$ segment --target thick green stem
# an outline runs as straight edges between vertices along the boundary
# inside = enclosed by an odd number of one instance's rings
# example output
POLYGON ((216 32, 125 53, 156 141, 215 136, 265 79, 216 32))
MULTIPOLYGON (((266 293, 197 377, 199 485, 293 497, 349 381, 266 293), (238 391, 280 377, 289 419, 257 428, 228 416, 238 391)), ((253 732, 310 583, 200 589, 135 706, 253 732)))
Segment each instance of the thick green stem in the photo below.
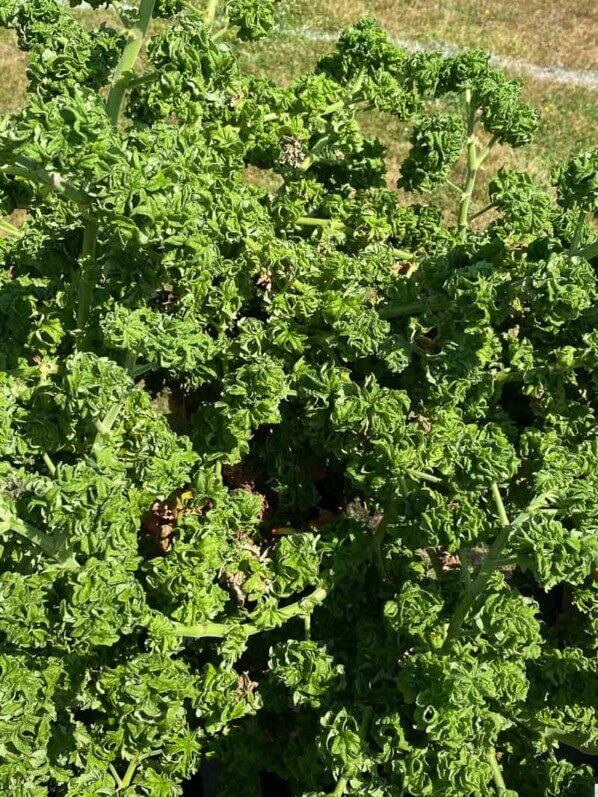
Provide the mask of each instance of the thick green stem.
POLYGON ((381 318, 388 319, 411 315, 415 315, 425 310, 436 309, 439 303, 418 301, 407 304, 399 304, 392 301, 385 304, 381 304, 378 308, 378 312, 381 318))
POLYGON ((517 515, 513 521, 509 521, 500 492, 498 485, 494 482, 491 489, 496 506, 501 529, 480 567, 473 583, 466 591, 457 607, 448 627, 445 639, 441 649, 442 654, 446 652, 452 639, 459 634, 463 623, 476 600, 485 588, 489 579, 494 571, 499 567, 503 560, 502 554, 508 543, 511 533, 532 517, 541 511, 545 511, 553 496, 550 492, 541 494, 533 498, 525 509, 517 515))
POLYGON ((97 430, 96 441, 103 436, 109 435, 122 407, 122 402, 115 402, 109 409, 103 421, 98 421, 95 425, 97 430))
POLYGON ((227 35, 229 31, 229 25, 225 23, 224 27, 222 27, 211 36, 213 42, 217 41, 227 35))
POLYGON ((122 782, 119 775, 114 766, 110 762, 108 768, 115 782, 116 788, 120 791, 122 787, 122 782))
POLYGON ((594 756, 598 755, 598 743, 589 743, 575 734, 552 727, 533 719, 532 721, 526 724, 531 729, 542 734, 548 741, 554 742, 568 746, 586 755, 590 755, 594 756))
POLYGON ((46 187, 83 207, 87 207, 91 202, 90 195, 75 186, 63 177, 60 173, 46 170, 34 160, 24 155, 17 155, 14 164, 10 164, 0 167, 0 173, 23 177, 46 187))
POLYGON ((455 611, 448 628, 445 640, 442 647, 442 651, 446 651, 451 641, 460 629, 476 599, 484 589, 491 575, 495 569, 509 538, 512 527, 508 520, 497 483, 492 483, 492 491, 500 521, 501 529, 482 564, 474 581, 470 588, 463 596, 455 611))
POLYGON ((55 466, 47 452, 43 452, 42 457, 51 476, 54 476, 56 473, 56 466, 55 466))
POLYGON ((412 261, 414 258, 414 253, 407 250, 399 249, 392 249, 392 255, 399 260, 408 261, 412 261))
POLYGON ((136 77, 132 78, 128 81, 127 88, 129 89, 137 87, 143 85, 154 83, 159 81, 161 77, 161 73, 156 71, 157 72, 152 72, 136 77))
POLYGON ((158 368, 159 364, 156 360, 151 362, 139 365, 135 365, 129 370, 129 374, 134 380, 147 373, 158 368))
POLYGON ((502 773, 500 766, 496 757, 496 752, 494 748, 490 747, 487 752, 488 761, 489 761, 498 795, 501 797, 508 791, 502 773))
POLYGON ((464 548, 460 548, 459 551, 460 569, 462 578, 466 591, 470 590, 472 585, 467 558, 467 550, 464 548))
POLYGON ((468 221, 469 209, 477 176, 478 166, 476 147, 475 127, 476 117, 476 109, 471 100, 471 92, 468 88, 466 91, 467 115, 467 172, 466 179, 459 207, 458 216, 458 230, 462 241, 466 241, 468 226, 468 221))
POLYGON ((83 243, 80 267, 80 276, 77 305, 77 329, 82 332, 85 330, 91 308, 94 288, 96 283, 95 266, 95 259, 98 225, 97 220, 92 218, 87 223, 84 229, 83 243))
POLYGON ((20 368, 9 370, 4 372, 14 377, 24 379, 33 376, 40 378, 43 382, 47 381, 47 377, 56 374, 61 370, 55 362, 42 361, 42 362, 33 366, 27 366, 20 368))
POLYGON ((577 256, 582 257, 588 260, 598 256, 598 240, 595 241, 576 251, 573 254, 577 256))
POLYGON ((419 481, 420 480, 429 482, 435 484, 443 484, 443 479, 427 473, 417 470, 410 469, 412 470, 407 471, 408 476, 415 481, 419 481))
POLYGON ((382 555, 382 546, 388 525, 396 518, 396 502, 393 498, 390 502, 376 528, 373 539, 373 543, 374 557, 379 576, 382 580, 386 580, 386 569, 382 555))
MULTIPOLYGON (((150 25, 156 0, 141 0, 138 15, 137 24, 128 30, 128 37, 118 64, 114 72, 111 85, 106 102, 106 112, 112 124, 117 127, 126 91, 134 74, 133 70, 150 25)), ((95 267, 95 256, 98 228, 97 220, 91 218, 85 225, 77 313, 77 327, 82 333, 86 327, 92 303, 93 293, 98 276, 95 267)))
POLYGON ((208 0, 205 15, 205 22, 211 25, 214 21, 218 4, 218 0, 208 0))
POLYGON ((106 111, 112 123, 117 126, 126 90, 133 75, 133 70, 138 56, 148 31, 154 10, 155 0, 141 0, 138 15, 137 24, 128 31, 128 39, 114 73, 106 104, 106 111))
POLYGON ((494 500, 496 505, 499 518, 502 527, 505 528, 509 526, 510 524, 498 486, 494 481, 491 488, 494 500))
POLYGON ((262 247, 255 241, 249 237, 246 237, 244 240, 245 245, 255 253, 262 254, 262 247))
POLYGON ((128 788, 131 784, 136 771, 139 764, 141 760, 141 756, 135 756, 130 762, 124 776, 121 780, 121 788, 124 789, 128 788))
POLYGON ((326 145, 330 139, 330 135, 323 135, 310 149, 303 161, 299 164, 298 168, 303 172, 309 170, 317 158, 318 155, 326 145))
POLYGON ((74 568, 79 567, 71 551, 63 548, 53 539, 47 534, 41 531, 34 526, 13 515, 1 506, 0 508, 0 532, 7 531, 12 531, 25 539, 48 555, 56 559, 59 563, 65 567, 74 568))
POLYGON ((528 371, 518 370, 511 370, 507 369, 500 371, 490 372, 495 382, 500 383, 509 383, 523 380, 525 376, 536 372, 540 372, 546 370, 550 373, 563 373, 574 370, 578 368, 583 368, 585 364, 582 359, 575 359, 569 364, 559 364, 544 366, 533 368, 528 371))
POLYGON ((494 135, 486 147, 482 151, 478 156, 477 163, 478 169, 482 166, 485 161, 489 156, 499 139, 497 135, 494 135))
POLYGON ((574 254, 578 250, 585 222, 586 216, 586 211, 581 210, 579 214, 574 233, 570 248, 569 250, 570 254, 574 254))
MULTIPOLYGON (((373 714, 373 711, 371 707, 366 707, 363 711, 359 732, 360 739, 364 741, 367 735, 373 714)), ((338 780, 334 791, 330 797, 342 797, 345 795, 349 781, 349 776, 343 775, 338 780)))
POLYGON ((304 624, 305 640, 310 641, 311 639, 311 615, 309 614, 304 617, 304 624))
POLYGON ((137 356, 136 352, 127 350, 124 363, 124 367, 131 375, 134 371, 136 366, 137 356))
MULTIPOLYGON (((205 638, 225 638, 239 625, 228 623, 215 623, 209 622, 191 626, 178 623, 173 624, 174 632, 180 636, 198 639, 205 638)), ((327 595, 327 590, 318 587, 311 595, 281 609, 278 615, 278 622, 273 628, 283 624, 289 620, 306 612, 314 605, 323 602, 327 595)), ((269 629, 249 623, 242 626, 248 636, 263 632, 269 629)))
POLYGON ((294 220, 295 224, 299 226, 318 227, 325 227, 335 223, 335 220, 327 218, 299 217, 294 220))
POLYGON ((17 228, 9 222, 5 220, 0 220, 0 231, 15 237, 19 238, 23 237, 23 233, 17 228))

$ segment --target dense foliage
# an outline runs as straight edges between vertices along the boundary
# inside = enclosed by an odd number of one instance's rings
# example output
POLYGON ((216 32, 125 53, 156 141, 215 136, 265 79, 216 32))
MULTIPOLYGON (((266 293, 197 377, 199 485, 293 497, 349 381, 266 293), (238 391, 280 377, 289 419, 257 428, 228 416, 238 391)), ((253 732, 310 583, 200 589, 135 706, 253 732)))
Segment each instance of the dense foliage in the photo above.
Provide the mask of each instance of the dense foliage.
POLYGON ((199 11, 183 0, 142 0, 134 11, 107 0, 115 24, 89 29, 55 0, 0 0, 0 24, 13 30, 28 59, 29 103, 0 122, 0 205, 2 212, 0 299, 0 792, 18 797, 181 794, 181 785, 207 758, 223 761, 219 794, 254 797, 260 770, 279 773, 297 796, 571 797, 589 794, 592 770, 559 755, 566 750, 598 753, 598 431, 598 259, 591 216, 598 211, 598 150, 554 168, 554 190, 537 185, 527 173, 495 169, 486 206, 473 208, 475 177, 498 147, 526 146, 537 128, 537 113, 520 99, 521 85, 492 67, 483 51, 408 53, 368 18, 350 27, 314 70, 284 88, 240 69, 233 40, 258 38, 274 25, 273 2, 238 0, 199 11), (407 123, 412 144, 397 185, 389 185, 382 145, 362 132, 362 115, 371 108, 407 123), (451 218, 421 195, 444 185, 457 188, 451 218), (28 213, 17 229, 6 217, 20 208, 28 213))

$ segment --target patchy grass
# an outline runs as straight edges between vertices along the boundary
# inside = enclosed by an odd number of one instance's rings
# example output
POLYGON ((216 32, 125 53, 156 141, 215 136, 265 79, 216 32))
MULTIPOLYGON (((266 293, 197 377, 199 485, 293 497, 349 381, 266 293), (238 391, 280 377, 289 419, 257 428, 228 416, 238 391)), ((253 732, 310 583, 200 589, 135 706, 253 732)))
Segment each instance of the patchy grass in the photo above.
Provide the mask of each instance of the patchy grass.
POLYGON ((374 16, 394 37, 427 43, 434 42, 450 43, 460 46, 483 46, 496 54, 528 61, 543 66, 563 66, 580 69, 594 69, 598 61, 598 49, 595 32, 598 28, 598 5, 590 0, 460 0, 347 0, 341 3, 337 0, 284 0, 283 15, 285 25, 329 31, 337 30, 363 16, 374 16))
POLYGON ((4 113, 12 113, 23 105, 26 81, 25 75, 26 59, 24 54, 19 52, 16 46, 16 39, 12 31, 0 30, 0 73, 2 77, 0 81, 0 111, 4 113))
POLYGON ((430 0, 372 0, 364 5, 396 36, 449 42, 462 46, 482 46, 499 55, 505 55, 546 66, 565 66, 587 70, 596 65, 598 50, 594 33, 598 27, 598 5, 588 0, 502 0, 453 0, 449 2, 430 0))

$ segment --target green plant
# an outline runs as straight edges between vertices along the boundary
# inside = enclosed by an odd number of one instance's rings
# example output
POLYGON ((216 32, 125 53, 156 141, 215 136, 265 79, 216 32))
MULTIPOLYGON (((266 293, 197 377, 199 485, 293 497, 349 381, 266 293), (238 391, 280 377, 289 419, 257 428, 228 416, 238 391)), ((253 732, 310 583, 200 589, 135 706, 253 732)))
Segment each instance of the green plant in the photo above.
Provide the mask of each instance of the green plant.
POLYGON ((84 28, 54 0, 1 0, 0 17, 28 54, 29 105, 0 123, 0 202, 4 215, 23 208, 29 216, 18 228, 2 221, 0 301, 0 630, 4 646, 0 663, 0 789, 14 795, 175 795, 204 758, 223 762, 220 793, 253 796, 260 769, 280 773, 297 795, 578 795, 592 779, 590 769, 555 757, 558 745, 596 754, 598 496, 596 281, 595 269, 596 153, 587 153, 555 170, 556 200, 524 174, 499 170, 491 182, 488 207, 472 208, 476 177, 496 146, 524 146, 536 130, 536 113, 519 99, 520 85, 491 67, 484 52, 407 54, 367 18, 349 29, 314 71, 284 88, 239 70, 234 39, 261 36, 273 23, 272 3, 255 0, 199 10, 183 0, 144 0, 132 11, 113 2, 115 27, 84 28), (398 185, 412 193, 446 184, 456 189, 454 218, 446 220, 433 204, 401 204, 402 193, 388 186, 383 148, 360 132, 360 115, 373 107, 412 124, 411 145, 398 185), (554 588, 565 591, 564 614, 554 621, 540 605, 554 588), (268 170, 277 186, 268 192, 251 182, 255 169, 268 170), (451 183, 452 168, 461 157, 467 162, 464 186, 451 183))

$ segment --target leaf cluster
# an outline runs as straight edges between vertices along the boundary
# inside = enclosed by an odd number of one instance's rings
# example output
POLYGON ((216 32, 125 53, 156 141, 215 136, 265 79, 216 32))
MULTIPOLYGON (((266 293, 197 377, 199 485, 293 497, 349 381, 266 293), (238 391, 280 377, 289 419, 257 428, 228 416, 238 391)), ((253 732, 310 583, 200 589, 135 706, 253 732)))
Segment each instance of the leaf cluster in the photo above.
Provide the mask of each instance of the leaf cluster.
POLYGON ((270 0, 231 1, 224 9, 227 23, 180 0, 141 1, 135 10, 108 3, 119 23, 86 29, 56 0, 8 0, 0 5, 0 24, 15 31, 28 60, 29 104, 0 122, 0 210, 27 212, 21 226, 2 221, 0 298, 0 791, 34 797, 85 797, 126 794, 174 797, 205 759, 224 762, 219 794, 253 797, 260 771, 277 772, 296 795, 581 796, 593 781, 590 769, 558 756, 558 747, 596 754, 598 502, 598 340, 596 328, 596 152, 584 153, 554 169, 554 194, 523 172, 495 169, 486 206, 473 212, 475 177, 497 148, 525 146, 537 128, 537 113, 520 99, 521 84, 493 68, 483 51, 406 53, 370 18, 349 27, 315 69, 286 86, 242 71, 237 41, 262 37, 275 23, 270 0), (362 115, 373 109, 404 121, 411 145, 397 185, 390 186, 383 145, 362 131, 362 115), (458 163, 467 173, 449 217, 425 195, 451 183, 458 163))

